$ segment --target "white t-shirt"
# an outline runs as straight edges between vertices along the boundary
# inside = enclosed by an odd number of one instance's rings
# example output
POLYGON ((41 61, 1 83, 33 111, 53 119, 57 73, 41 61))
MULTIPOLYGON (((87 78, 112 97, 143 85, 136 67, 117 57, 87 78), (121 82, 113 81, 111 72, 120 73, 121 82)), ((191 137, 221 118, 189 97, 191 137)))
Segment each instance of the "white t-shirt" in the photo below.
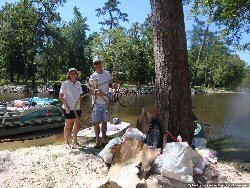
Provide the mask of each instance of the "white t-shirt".
MULTIPOLYGON (((81 94, 83 93, 81 85, 79 81, 77 81, 74 83, 69 80, 63 82, 59 92, 64 94, 64 98, 66 101, 70 109, 70 110, 74 110, 76 102, 79 100, 81 94)), ((78 103, 76 110, 79 110, 80 108, 80 104, 78 103)), ((65 110, 64 104, 63 107, 65 110)))
MULTIPOLYGON (((109 84, 112 83, 112 78, 109 72, 110 71, 103 70, 103 73, 101 74, 97 74, 99 73, 95 72, 90 76, 90 80, 95 80, 93 81, 97 80, 98 88, 99 89, 103 92, 107 94, 108 94, 109 90, 109 84)), ((97 96, 96 103, 99 104, 106 104, 106 102, 101 96, 97 96)), ((107 96, 106 98, 105 96, 106 100, 108 100, 107 96)))

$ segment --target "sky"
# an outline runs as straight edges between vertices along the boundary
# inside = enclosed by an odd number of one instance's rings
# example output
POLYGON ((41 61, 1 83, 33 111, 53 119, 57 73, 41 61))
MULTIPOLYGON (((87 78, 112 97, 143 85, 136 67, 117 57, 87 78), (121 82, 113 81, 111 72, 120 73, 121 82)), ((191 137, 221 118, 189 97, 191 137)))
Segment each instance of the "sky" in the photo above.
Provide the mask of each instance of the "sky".
MULTIPOLYGON (((95 9, 97 8, 101 8, 104 6, 104 2, 106 2, 106 0, 67 0, 67 1, 63 6, 58 8, 58 12, 59 12, 61 16, 63 21, 68 22, 73 19, 74 15, 73 14, 73 9, 75 5, 80 11, 84 17, 87 17, 87 24, 89 25, 89 29, 90 29, 89 33, 91 33, 95 31, 99 31, 101 25, 97 23, 101 21, 102 21, 101 16, 99 19, 96 15, 96 13, 95 9)), ((150 0, 119 0, 121 3, 118 8, 120 8, 122 12, 124 12, 128 14, 129 23, 127 23, 121 22, 120 25, 125 27, 128 28, 130 27, 132 23, 137 22, 143 23, 148 14, 150 14, 151 10, 150 4, 150 0)), ((247 64, 250 65, 250 52, 248 51, 236 51, 236 54, 238 54, 242 60, 246 61, 247 64)), ((192 30, 192 26, 193 22, 185 15, 185 27, 186 31, 192 30)), ((12 3, 18 1, 16 0, 0 0, 0 7, 1 7, 6 3, 4 2, 12 3)), ((246 38, 249 35, 245 35, 246 38)))

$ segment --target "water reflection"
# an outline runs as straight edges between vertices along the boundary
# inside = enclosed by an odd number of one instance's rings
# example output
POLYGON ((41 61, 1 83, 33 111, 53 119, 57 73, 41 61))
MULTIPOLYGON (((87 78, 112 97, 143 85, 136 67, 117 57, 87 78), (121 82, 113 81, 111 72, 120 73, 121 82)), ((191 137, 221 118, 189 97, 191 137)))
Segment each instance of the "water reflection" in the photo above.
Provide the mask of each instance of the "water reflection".
POLYGON ((250 93, 225 93, 223 94, 203 94, 193 95, 192 99, 193 101, 194 111, 197 115, 201 121, 207 122, 207 123, 212 125, 208 127, 209 129, 209 138, 216 138, 226 136, 241 136, 245 138, 249 139, 247 133, 250 133, 250 127, 248 122, 250 122, 250 93))
POLYGON ((33 139, 28 140, 23 140, 13 141, 0 143, 0 150, 8 149, 23 148, 37 146, 41 146, 45 145, 54 144, 57 142, 57 135, 52 135, 45 138, 33 139))
MULTIPOLYGON (((198 117, 199 120, 206 123, 212 125, 206 127, 210 138, 216 138, 225 136, 229 135, 238 136, 245 138, 249 141, 248 136, 250 132, 250 94, 246 93, 230 93, 225 94, 196 94, 192 95, 192 102, 194 107, 194 111, 198 117)), ((112 107, 111 120, 115 117, 119 117, 121 121, 126 121, 135 124, 140 113, 142 107, 152 114, 153 110, 154 102, 154 95, 139 95, 137 99, 131 106, 127 107, 121 107, 118 103, 112 107)), ((46 144, 63 143, 63 128, 55 134, 57 135, 52 138, 45 138, 39 144, 39 140, 35 142, 31 140, 30 143, 25 145, 25 142, 16 146, 19 147, 26 147, 37 144, 42 145, 46 144)), ((42 93, 34 95, 30 94, 20 94, 14 93, 10 94, 0 93, 0 101, 8 101, 23 98, 36 96, 43 97, 49 97, 53 98, 52 95, 42 93)), ((0 143, 0 149, 6 148, 5 144, 0 143)), ((51 132, 47 133, 50 134, 51 132)))

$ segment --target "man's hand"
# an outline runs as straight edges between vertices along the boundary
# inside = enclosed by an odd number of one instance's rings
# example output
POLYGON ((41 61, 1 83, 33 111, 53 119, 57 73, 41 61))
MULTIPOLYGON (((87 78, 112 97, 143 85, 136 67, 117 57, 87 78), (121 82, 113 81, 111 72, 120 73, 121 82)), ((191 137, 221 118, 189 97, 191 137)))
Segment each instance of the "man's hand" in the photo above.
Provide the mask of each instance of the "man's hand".
POLYGON ((119 84, 115 83, 113 83, 112 86, 113 89, 117 90, 119 88, 119 84))

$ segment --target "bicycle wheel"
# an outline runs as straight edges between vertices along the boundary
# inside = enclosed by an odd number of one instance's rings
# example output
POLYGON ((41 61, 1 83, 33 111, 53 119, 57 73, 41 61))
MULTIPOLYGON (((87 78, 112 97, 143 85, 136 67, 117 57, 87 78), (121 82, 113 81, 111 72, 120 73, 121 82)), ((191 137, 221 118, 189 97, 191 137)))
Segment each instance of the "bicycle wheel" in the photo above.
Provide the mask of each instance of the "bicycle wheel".
POLYGON ((137 95, 136 91, 134 91, 127 89, 123 88, 122 90, 121 88, 121 93, 122 93, 118 100, 119 104, 123 107, 127 107, 131 105, 136 99, 137 95))
POLYGON ((92 96, 91 94, 87 94, 82 97, 81 96, 77 102, 76 102, 74 110, 76 117, 80 122, 82 126, 81 128, 87 128, 92 126, 97 125, 103 122, 104 121, 106 121, 106 119, 110 110, 109 106, 108 105, 108 109, 105 113, 104 119, 102 119, 97 122, 93 122, 92 115, 93 112, 94 114, 94 105, 92 103, 92 96), (82 113, 80 117, 76 111, 76 107, 77 107, 79 103, 82 104, 83 108, 83 112, 82 113))

